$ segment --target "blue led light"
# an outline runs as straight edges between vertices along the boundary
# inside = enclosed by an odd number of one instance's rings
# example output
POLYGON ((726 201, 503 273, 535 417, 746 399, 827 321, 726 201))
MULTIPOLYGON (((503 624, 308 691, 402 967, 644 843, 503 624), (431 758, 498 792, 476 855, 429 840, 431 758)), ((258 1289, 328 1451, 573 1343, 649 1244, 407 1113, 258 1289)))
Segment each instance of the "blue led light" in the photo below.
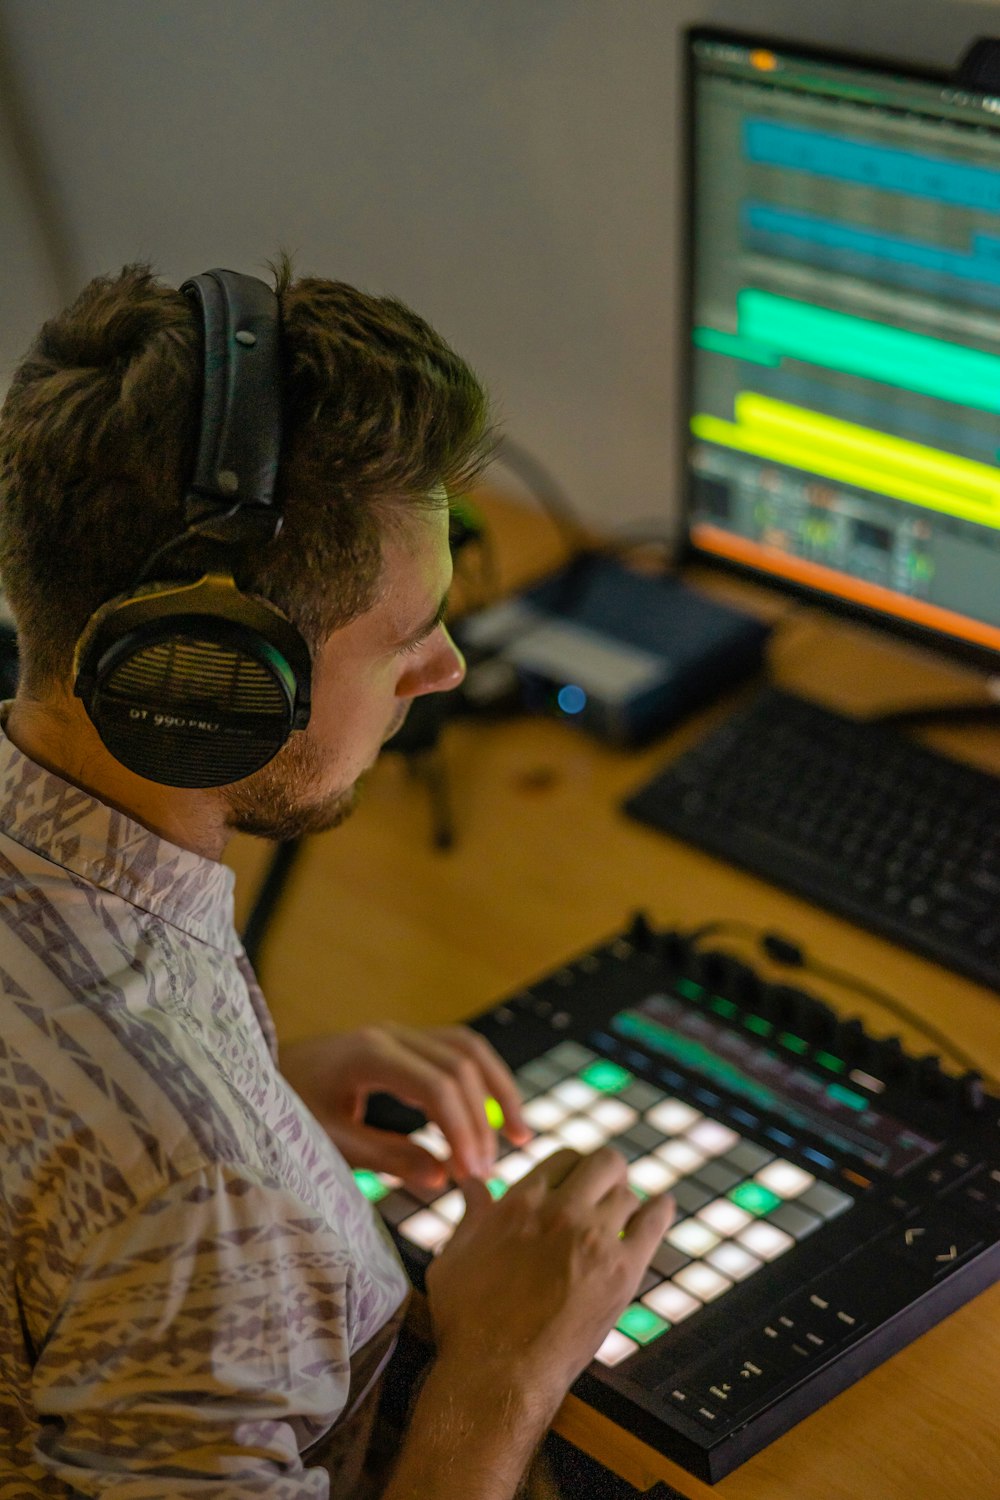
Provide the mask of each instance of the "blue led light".
POLYGON ((582 688, 574 684, 566 684, 559 690, 556 701, 561 711, 568 715, 580 714, 587 704, 587 695, 582 688))
POLYGON ((835 1162, 830 1158, 810 1147, 802 1147, 802 1155, 810 1159, 820 1165, 832 1170, 835 1166, 835 1162))
POLYGON ((764 1132, 770 1139, 787 1148, 793 1147, 795 1143, 794 1139, 786 1133, 774 1127, 768 1127, 764 1132))

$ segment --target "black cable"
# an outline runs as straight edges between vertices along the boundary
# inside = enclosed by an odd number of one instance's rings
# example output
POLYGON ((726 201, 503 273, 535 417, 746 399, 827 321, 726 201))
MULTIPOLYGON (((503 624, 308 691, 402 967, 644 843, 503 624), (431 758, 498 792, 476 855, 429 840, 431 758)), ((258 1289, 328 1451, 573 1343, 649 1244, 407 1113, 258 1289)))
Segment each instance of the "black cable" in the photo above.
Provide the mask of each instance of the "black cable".
POLYGON ((549 469, 529 449, 505 435, 495 449, 494 461, 505 467, 523 482, 531 495, 538 501, 559 532, 570 559, 592 549, 593 541, 580 520, 572 503, 549 469))
POLYGON ((889 1012, 933 1043, 964 1068, 979 1073, 992 1090, 1000 1090, 1000 1081, 936 1027, 886 991, 837 967, 813 959, 802 946, 780 934, 764 930, 742 921, 723 919, 707 923, 683 935, 688 944, 697 944, 705 937, 729 932, 747 938, 758 946, 775 963, 791 968, 800 968, 818 978, 860 995, 889 1012))

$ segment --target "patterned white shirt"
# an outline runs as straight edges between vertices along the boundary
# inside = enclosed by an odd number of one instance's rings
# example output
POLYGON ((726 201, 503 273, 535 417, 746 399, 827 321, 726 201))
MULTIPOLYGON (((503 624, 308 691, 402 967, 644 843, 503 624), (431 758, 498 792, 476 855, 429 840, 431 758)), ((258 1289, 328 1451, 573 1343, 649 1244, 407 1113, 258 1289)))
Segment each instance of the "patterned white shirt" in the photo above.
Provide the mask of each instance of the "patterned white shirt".
POLYGON ((168 842, 30 761, 0 736, 0 1500, 94 1495, 113 1500, 308 1500, 326 1500, 336 1466, 309 1462, 363 1393, 351 1388, 351 1359, 390 1324, 407 1294, 406 1278, 391 1243, 340 1154, 275 1068, 272 1023, 233 926, 231 871, 168 842))

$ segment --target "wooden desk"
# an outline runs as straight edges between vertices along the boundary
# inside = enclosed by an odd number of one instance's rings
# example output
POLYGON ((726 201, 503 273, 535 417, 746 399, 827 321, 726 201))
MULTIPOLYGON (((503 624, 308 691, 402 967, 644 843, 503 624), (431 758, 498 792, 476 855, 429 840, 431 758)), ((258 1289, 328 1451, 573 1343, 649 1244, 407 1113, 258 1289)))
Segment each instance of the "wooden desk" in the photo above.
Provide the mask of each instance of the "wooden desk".
MULTIPOLYGON (((819 958, 874 982, 950 1033, 956 1043, 1000 1075, 1000 1000, 998 996, 694 850, 629 821, 618 809, 623 796, 733 705, 715 705, 650 750, 623 754, 598 745, 562 723, 523 720, 490 727, 455 722, 444 736, 458 842, 449 853, 431 848, 427 799, 398 756, 386 755, 371 777, 362 808, 342 829, 307 842, 272 928, 261 976, 283 1039, 383 1018, 434 1023, 469 1017, 620 927, 638 906, 658 923, 689 927, 723 916, 786 932, 819 958)), ((982 1500, 1000 1496, 1000 1425, 995 1418, 1000 1380, 1000 1286, 959 1310, 714 1487, 706 1486, 570 1397, 555 1424, 563 1434, 645 1490, 661 1478, 685 1496, 743 1500, 982 1500)), ((970 697, 977 679, 917 652, 795 610, 777 630, 771 665, 778 682, 845 707, 970 697)), ((520 507, 492 506, 506 582, 522 575, 528 554, 539 568, 558 554, 543 522, 520 507)), ((923 1053, 930 1045, 873 1005, 817 983, 808 986, 879 1034, 902 1031, 904 1043, 923 1053)), ((1000 732, 937 733, 943 747, 1000 771, 1000 732)), ((268 850, 242 838, 230 848, 244 914, 268 850)), ((723 588, 776 615, 789 615, 788 603, 727 583, 723 588)))

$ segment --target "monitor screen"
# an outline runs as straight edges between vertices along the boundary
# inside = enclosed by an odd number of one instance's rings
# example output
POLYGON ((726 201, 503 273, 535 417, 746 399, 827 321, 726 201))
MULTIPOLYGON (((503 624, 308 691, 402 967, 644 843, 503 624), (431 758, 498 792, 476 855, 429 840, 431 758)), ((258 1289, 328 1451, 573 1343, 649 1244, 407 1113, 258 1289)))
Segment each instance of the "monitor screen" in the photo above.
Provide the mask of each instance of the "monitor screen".
POLYGON ((693 549, 889 621, 986 655, 995 668, 1000 637, 1000 98, 970 92, 945 79, 698 30, 690 34, 690 355, 687 405, 688 536, 693 549))

